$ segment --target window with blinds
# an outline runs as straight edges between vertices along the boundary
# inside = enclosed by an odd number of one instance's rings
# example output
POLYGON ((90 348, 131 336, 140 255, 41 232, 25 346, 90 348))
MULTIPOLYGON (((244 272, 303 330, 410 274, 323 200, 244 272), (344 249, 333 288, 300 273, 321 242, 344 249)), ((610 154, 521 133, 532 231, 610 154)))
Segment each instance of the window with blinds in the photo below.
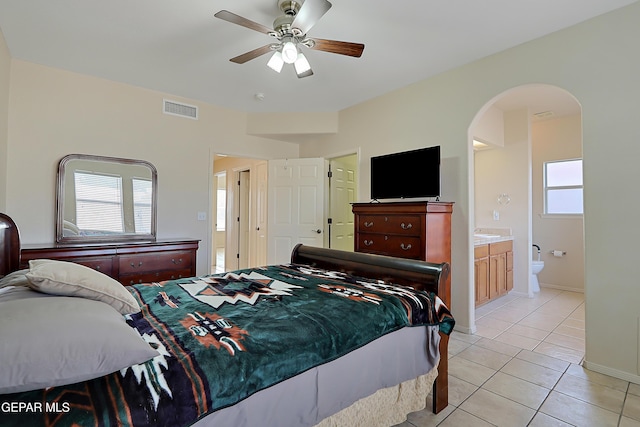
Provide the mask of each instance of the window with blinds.
POLYGON ((123 208, 122 178, 118 176, 79 171, 75 170, 74 174, 76 203, 76 224, 81 230, 124 233, 123 208))
POLYGON ((147 179, 133 178, 132 180, 133 192, 134 214, 135 233, 151 233, 151 222, 152 200, 152 181, 147 179))
POLYGON ((572 159, 570 160, 553 161, 544 163, 544 178, 545 214, 565 215, 570 214, 583 214, 583 186, 582 159, 572 159))

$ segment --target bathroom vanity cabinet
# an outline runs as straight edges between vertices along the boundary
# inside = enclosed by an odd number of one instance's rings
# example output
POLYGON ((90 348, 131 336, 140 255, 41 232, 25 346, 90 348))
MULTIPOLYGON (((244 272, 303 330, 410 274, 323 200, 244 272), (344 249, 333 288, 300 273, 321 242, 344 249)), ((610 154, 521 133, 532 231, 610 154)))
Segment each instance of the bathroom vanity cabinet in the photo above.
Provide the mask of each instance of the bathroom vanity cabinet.
POLYGON ((512 240, 503 241, 486 244, 476 245, 474 250, 475 256, 474 269, 475 285, 475 305, 479 306, 503 295, 513 289, 513 244, 512 240))

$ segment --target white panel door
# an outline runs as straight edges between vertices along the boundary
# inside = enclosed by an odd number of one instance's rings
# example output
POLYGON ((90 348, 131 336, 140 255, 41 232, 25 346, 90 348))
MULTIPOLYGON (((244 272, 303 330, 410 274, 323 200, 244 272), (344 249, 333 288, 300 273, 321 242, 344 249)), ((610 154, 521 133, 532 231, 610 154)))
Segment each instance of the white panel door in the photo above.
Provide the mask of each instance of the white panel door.
POLYGON ((268 162, 262 162, 257 165, 256 170, 257 184, 256 205, 256 259, 254 265, 267 265, 267 235, 268 225, 267 221, 268 215, 267 209, 268 191, 267 187, 268 183, 268 162))
POLYGON ((331 174, 330 183, 329 218, 331 218, 329 245, 331 248, 349 251, 354 251, 354 217, 351 204, 356 201, 356 178, 357 158, 356 154, 347 156, 331 159, 330 164, 331 174))
POLYGON ((306 245, 319 247, 323 247, 324 214, 325 160, 320 158, 308 158, 303 159, 269 160, 268 188, 269 192, 268 221, 268 247, 267 260, 268 264, 280 264, 290 262, 291 251, 296 244, 301 243, 306 245))

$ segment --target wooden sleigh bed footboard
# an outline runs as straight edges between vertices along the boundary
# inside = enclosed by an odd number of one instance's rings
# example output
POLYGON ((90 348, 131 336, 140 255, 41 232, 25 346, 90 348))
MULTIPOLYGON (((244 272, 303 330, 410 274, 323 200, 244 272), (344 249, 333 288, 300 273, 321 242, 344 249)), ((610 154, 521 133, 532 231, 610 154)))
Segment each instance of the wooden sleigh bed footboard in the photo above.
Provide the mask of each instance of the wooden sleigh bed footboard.
MULTIPOLYGON (((449 308, 450 306, 450 289, 447 285, 447 279, 450 273, 450 267, 448 263, 430 263, 422 261, 356 252, 351 252, 307 246, 299 244, 292 251, 291 262, 295 264, 302 264, 324 269, 339 271, 357 276, 377 279, 408 286, 421 290, 436 293, 449 308)), ((441 338, 439 347, 440 359, 438 366, 438 376, 433 386, 432 394, 432 411, 437 414, 448 405, 448 335, 440 333, 441 338)))

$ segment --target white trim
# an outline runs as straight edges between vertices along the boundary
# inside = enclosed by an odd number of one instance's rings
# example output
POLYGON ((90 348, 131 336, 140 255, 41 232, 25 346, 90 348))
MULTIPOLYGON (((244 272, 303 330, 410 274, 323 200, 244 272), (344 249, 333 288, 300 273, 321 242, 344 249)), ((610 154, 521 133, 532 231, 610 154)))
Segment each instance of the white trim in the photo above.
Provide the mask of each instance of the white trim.
POLYGON ((473 335, 475 334, 477 330, 475 326, 475 325, 471 328, 459 326, 457 323, 454 327, 454 330, 457 332, 463 333, 469 335, 473 335))
POLYGON ((543 219, 581 219, 579 220, 584 219, 584 214, 546 214, 542 213, 544 214, 539 214, 539 217, 543 219))
POLYGON ((560 290, 580 293, 584 293, 584 289, 574 288, 569 287, 543 283, 540 283, 540 287, 543 288, 560 290))
POLYGON ((640 384, 640 376, 632 374, 595 363, 589 362, 586 359, 582 364, 582 366, 589 370, 603 374, 626 381, 632 382, 636 384, 640 384))

